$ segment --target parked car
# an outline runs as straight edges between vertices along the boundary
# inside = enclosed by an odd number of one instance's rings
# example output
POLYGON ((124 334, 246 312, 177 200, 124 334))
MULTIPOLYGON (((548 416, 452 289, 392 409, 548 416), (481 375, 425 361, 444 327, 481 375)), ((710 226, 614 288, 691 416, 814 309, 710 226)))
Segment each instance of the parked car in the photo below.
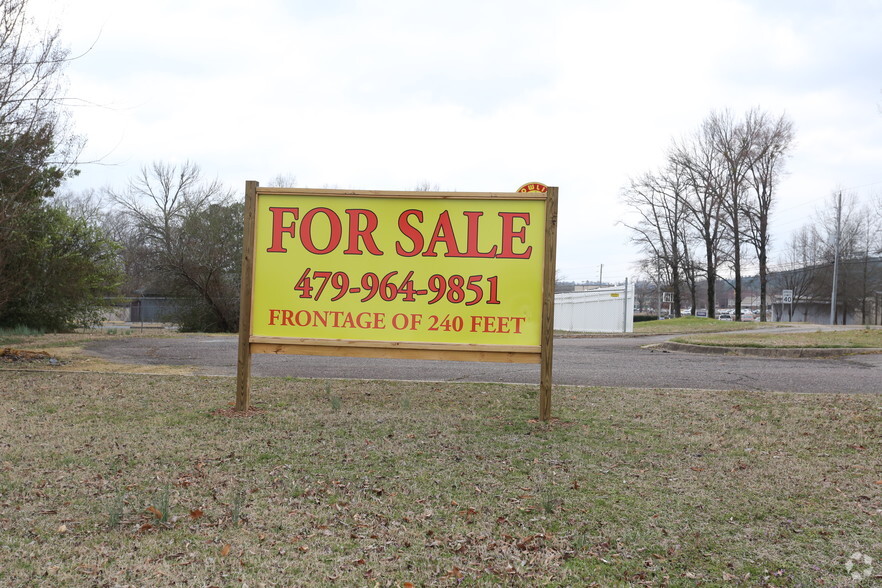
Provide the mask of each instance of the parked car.
POLYGON ((698 309, 696 312, 695 316, 698 317, 707 317, 708 313, 706 309, 698 309))
POLYGON ((756 320, 756 317, 753 312, 749 309, 743 309, 742 311, 742 315, 741 319, 742 321, 746 321, 748 322, 756 320))
POLYGON ((726 311, 722 311, 717 316, 718 320, 727 321, 732 321, 733 319, 733 313, 726 311))

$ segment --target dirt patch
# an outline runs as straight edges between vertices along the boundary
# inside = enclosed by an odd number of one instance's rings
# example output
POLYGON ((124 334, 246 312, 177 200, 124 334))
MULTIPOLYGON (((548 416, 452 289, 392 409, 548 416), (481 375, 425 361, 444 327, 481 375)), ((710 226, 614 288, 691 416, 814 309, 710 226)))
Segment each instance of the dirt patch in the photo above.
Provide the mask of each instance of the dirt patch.
POLYGON ((261 415, 266 413, 266 410, 258 409, 251 407, 246 411, 240 411, 233 407, 215 410, 211 414, 215 416, 220 416, 230 418, 243 418, 261 415))
POLYGON ((36 351, 24 350, 7 347, 0 350, 0 361, 8 363, 16 363, 20 362, 27 363, 43 363, 53 365, 61 365, 61 363, 57 358, 51 357, 49 353, 41 351, 36 351))

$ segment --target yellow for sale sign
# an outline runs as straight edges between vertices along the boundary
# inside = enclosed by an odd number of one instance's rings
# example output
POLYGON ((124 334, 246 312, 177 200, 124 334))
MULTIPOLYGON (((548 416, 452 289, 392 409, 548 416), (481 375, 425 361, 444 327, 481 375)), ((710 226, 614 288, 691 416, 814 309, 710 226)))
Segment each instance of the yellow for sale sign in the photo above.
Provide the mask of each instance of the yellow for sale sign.
POLYGON ((534 182, 513 193, 393 192, 260 188, 255 181, 247 181, 236 402, 237 411, 249 411, 252 353, 262 353, 534 363, 540 363, 539 417, 546 422, 551 414, 554 264, 558 189, 534 182))
POLYGON ((346 348, 366 342, 383 342, 405 347, 413 343, 464 345, 473 349, 521 347, 538 352, 542 331, 543 292, 547 234, 546 193, 489 194, 373 192, 258 188, 255 210, 251 331, 255 341, 291 339, 299 343, 339 342, 346 348))

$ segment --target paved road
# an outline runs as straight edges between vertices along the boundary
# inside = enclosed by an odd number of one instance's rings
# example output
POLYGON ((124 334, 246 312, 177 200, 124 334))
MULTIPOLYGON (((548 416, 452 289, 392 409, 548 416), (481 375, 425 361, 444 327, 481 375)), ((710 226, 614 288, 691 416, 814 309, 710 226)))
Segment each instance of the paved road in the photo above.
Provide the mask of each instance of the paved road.
MULTIPOLYGON (((814 393, 838 392, 853 393, 882 393, 882 355, 851 356, 839 359, 768 359, 671 353, 646 349, 644 345, 665 340, 669 337, 605 337, 601 338, 563 338, 554 340, 554 384, 603 386, 782 391, 814 393)), ((254 355, 253 376, 267 376, 481 382, 538 383, 540 370, 534 365, 458 362, 254 355)), ((209 375, 235 375, 238 340, 232 336, 203 336, 181 338, 136 338, 89 344, 87 351, 106 358, 131 363, 198 366, 200 372, 209 375)))

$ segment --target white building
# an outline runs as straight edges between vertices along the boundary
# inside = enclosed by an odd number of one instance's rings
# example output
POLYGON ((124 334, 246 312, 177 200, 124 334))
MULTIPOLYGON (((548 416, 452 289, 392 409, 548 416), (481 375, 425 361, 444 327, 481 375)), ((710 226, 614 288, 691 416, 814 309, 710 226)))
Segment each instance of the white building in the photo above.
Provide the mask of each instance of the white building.
POLYGON ((582 292, 555 294, 554 329, 562 331, 618 333, 633 332, 634 298, 634 289, 626 284, 625 286, 604 287, 582 292))

